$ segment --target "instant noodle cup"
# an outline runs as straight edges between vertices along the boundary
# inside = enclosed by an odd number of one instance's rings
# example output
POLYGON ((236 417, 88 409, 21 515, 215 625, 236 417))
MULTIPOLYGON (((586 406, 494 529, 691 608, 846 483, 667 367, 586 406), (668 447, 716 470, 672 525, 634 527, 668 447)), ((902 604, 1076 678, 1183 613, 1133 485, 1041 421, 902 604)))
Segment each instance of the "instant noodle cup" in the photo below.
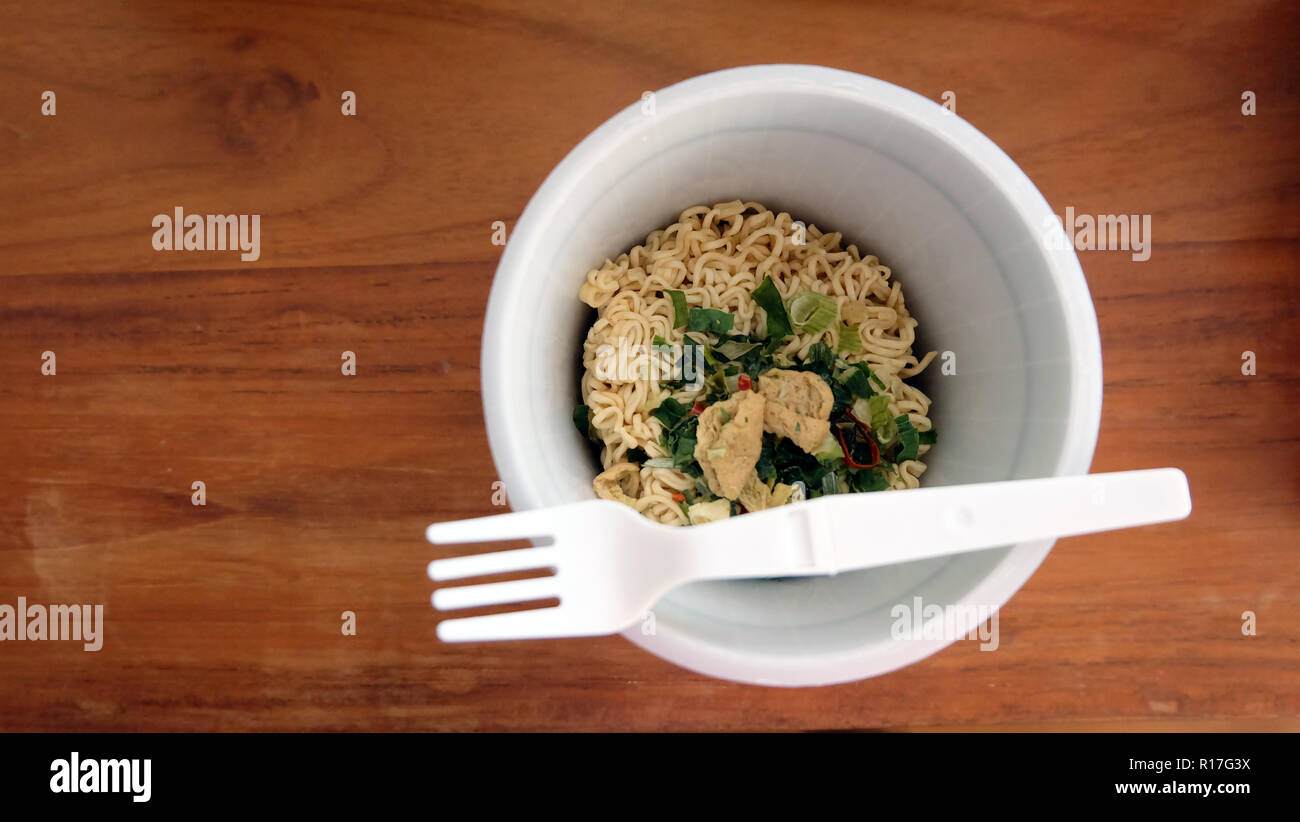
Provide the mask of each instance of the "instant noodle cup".
MULTIPOLYGON (((929 415, 938 434, 920 484, 932 486, 1087 473, 1096 446, 1102 395, 1101 353, 1095 312, 1079 262, 1048 202, 1008 156, 971 125, 931 100, 877 79, 823 67, 774 65, 732 69, 695 78, 643 97, 588 135, 553 171, 523 211, 501 259, 491 291, 483 337, 481 385, 491 451, 513 507, 522 510, 591 498, 601 462, 571 421, 579 396, 582 343, 595 313, 576 297, 588 271, 618 256, 695 204, 753 200, 822 228, 879 257, 903 285, 908 308, 919 321, 914 352, 940 352, 915 382, 932 400, 929 415)), ((785 686, 823 685, 879 675, 923 659, 986 624, 982 647, 997 647, 992 618, 1044 560, 1054 541, 1040 540, 974 553, 817 578, 694 583, 668 593, 624 636, 652 653, 703 674, 741 682, 785 686)), ((861 539, 873 539, 873 522, 862 522, 861 539)))

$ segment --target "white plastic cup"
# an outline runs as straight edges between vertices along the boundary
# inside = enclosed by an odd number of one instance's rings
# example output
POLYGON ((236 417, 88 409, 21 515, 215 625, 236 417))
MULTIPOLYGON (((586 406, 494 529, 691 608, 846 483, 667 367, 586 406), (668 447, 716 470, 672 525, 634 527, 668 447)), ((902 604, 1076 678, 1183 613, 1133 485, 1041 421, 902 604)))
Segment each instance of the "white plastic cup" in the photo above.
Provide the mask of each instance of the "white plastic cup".
MULTIPOLYGON (((914 353, 943 352, 920 379, 938 438, 921 481, 926 486, 1087 473, 1096 444, 1102 396, 1101 352, 1094 308, 1077 257, 1068 243, 1047 241, 1060 228, 1046 200, 1010 158, 975 128, 931 100, 877 79, 825 67, 774 65, 731 69, 687 80, 634 103, 593 132, 554 169, 523 212, 499 264, 487 311, 482 354, 483 400, 492 454, 516 511, 590 498, 598 462, 571 422, 579 397, 581 347, 592 313, 576 296, 587 272, 671 223, 686 206, 751 199, 832 232, 890 266, 920 327, 914 353)), ((936 652, 957 638, 899 629, 918 606, 958 607, 957 635, 976 627, 982 607, 1000 609, 1043 561, 1054 541, 1042 540, 989 551, 814 579, 697 583, 669 593, 625 636, 658 656, 707 675, 764 685, 809 686, 857 680, 898 669, 936 652)), ((872 539, 872 522, 862 522, 862 539, 872 539)))

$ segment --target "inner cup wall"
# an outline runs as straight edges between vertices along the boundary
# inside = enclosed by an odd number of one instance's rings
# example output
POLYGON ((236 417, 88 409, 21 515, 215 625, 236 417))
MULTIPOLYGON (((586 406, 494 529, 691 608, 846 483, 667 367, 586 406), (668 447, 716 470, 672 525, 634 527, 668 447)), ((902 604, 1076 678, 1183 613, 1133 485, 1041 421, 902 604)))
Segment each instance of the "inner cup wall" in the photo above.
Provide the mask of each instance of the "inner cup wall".
MULTIPOLYGON (((571 427, 571 410, 579 396, 574 369, 589 316, 575 296, 586 273, 670 223, 687 206, 743 198, 836 232, 891 267, 921 328, 916 354, 932 349, 950 353, 932 363, 927 385, 939 444, 926 456, 925 486, 1052 475, 1060 460, 1072 380, 1062 305, 1047 275, 1035 232, 1029 231, 981 171, 929 133, 899 117, 824 93, 790 92, 775 100, 770 93, 715 99, 701 113, 666 108, 629 127, 639 133, 601 160, 568 191, 531 263, 534 272, 520 288, 515 304, 520 328, 515 341, 521 397, 539 397, 530 447, 547 467, 551 482, 533 489, 539 506, 592 497, 591 479, 599 469, 571 427), (945 360, 956 373, 940 373, 945 360)), ((656 606, 656 620, 712 642, 780 655, 820 654, 890 640, 891 607, 920 595, 926 603, 955 603, 1003 559, 1003 550, 799 581, 702 583, 677 590, 656 606)), ((863 539, 871 539, 871 523, 863 522, 863 539)))

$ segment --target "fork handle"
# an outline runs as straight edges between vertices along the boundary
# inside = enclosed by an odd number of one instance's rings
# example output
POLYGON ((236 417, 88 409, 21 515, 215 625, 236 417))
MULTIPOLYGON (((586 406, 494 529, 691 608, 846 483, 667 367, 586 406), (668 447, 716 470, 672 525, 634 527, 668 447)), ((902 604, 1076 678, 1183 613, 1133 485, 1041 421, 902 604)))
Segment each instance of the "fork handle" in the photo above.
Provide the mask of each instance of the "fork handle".
MULTIPOLYGON (((744 521, 745 527, 717 547, 703 542, 693 572, 700 578, 821 575, 919 560, 1036 540, 1098 532, 1183 519, 1191 512, 1191 500, 1186 476, 1177 468, 1158 469, 926 488, 882 493, 832 495, 796 505, 745 515, 727 523, 732 530, 744 521), (750 542, 755 549, 745 554, 735 551, 736 541, 750 542), (740 555, 746 557, 743 568, 735 564, 740 555)), ((706 539, 709 525, 688 529, 706 539)))

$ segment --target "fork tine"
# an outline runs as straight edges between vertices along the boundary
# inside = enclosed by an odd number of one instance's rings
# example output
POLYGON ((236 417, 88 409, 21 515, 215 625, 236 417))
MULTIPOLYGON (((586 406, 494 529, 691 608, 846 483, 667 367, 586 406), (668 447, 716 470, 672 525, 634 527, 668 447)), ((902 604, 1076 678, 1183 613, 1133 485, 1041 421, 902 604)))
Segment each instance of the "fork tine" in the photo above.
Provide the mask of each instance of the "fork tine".
POLYGON ((522 580, 438 589, 433 593, 432 605, 439 610, 446 610, 513 603, 551 598, 558 595, 559 589, 555 576, 549 576, 522 580))
POLYGON ((426 539, 434 545, 548 537, 553 532, 556 521, 551 509, 537 509, 462 520, 430 524, 426 530, 426 539))
POLYGON ((477 576, 552 567, 555 560, 555 548, 546 546, 486 553, 435 560, 428 564, 428 576, 435 581, 445 581, 477 576))
POLYGON ((574 619, 563 606, 457 619, 444 620, 437 625, 437 636, 445 642, 486 641, 520 639, 549 638, 605 635, 614 632, 599 629, 593 630, 582 620, 574 619))

